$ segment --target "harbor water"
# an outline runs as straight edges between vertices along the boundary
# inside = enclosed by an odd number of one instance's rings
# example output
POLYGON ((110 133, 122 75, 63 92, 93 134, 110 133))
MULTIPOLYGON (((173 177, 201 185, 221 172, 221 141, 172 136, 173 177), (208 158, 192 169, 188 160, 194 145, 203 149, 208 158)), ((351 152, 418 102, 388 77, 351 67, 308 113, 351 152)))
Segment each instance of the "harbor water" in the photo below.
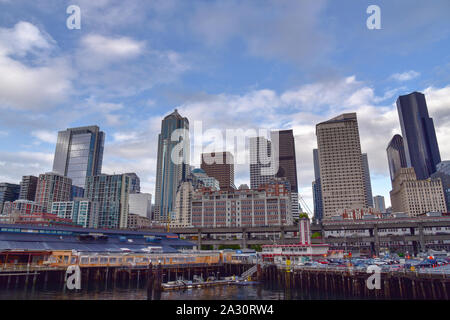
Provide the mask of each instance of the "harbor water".
MULTIPOLYGON (((307 292, 297 289, 287 289, 273 285, 260 283, 246 286, 238 285, 231 285, 189 289, 184 290, 166 291, 161 292, 161 300, 300 300, 333 299, 342 299, 342 297, 336 296, 330 296, 326 293, 312 292, 307 292)), ((36 288, 34 291, 29 289, 18 288, 0 289, 0 300, 147 300, 147 290, 144 288, 132 288, 116 286, 115 288, 100 288, 99 286, 77 291, 70 291, 66 289, 52 287, 44 288, 36 288)))

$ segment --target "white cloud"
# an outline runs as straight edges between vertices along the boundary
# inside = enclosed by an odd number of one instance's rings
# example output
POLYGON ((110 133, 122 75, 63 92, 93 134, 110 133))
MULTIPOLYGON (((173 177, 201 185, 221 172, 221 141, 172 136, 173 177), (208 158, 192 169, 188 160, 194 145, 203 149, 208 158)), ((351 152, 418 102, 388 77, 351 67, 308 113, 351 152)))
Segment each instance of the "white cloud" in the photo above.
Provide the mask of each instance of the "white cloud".
POLYGON ((78 55, 78 61, 82 67, 90 69, 100 69, 111 63, 135 58, 142 54, 146 44, 128 37, 107 37, 96 34, 90 34, 82 38, 81 43, 82 48, 78 55))
MULTIPOLYGON (((396 94, 405 94, 399 89, 391 89, 380 96, 375 95, 373 88, 352 76, 345 78, 307 84, 294 89, 278 93, 268 89, 252 91, 241 95, 200 95, 177 107, 180 113, 191 121, 191 133, 196 121, 202 121, 203 130, 218 129, 225 135, 225 129, 250 128, 283 129, 292 127, 296 140, 296 146, 299 186, 303 192, 302 196, 307 200, 308 206, 312 209, 311 183, 314 177, 312 151, 316 146, 315 125, 345 112, 357 112, 362 151, 368 154, 372 178, 378 182, 372 193, 384 195, 388 199, 391 186, 385 149, 393 134, 401 132, 395 102, 396 94), (385 181, 384 185, 379 181, 385 181)), ((450 86, 443 88, 429 88, 424 90, 431 115, 435 120, 437 133, 443 159, 450 157, 445 150, 450 150, 450 125, 450 86)), ((237 183, 248 183, 248 164, 235 168, 237 183)), ((196 138, 191 135, 191 145, 196 138)))
POLYGON ((55 132, 44 130, 43 130, 32 131, 31 135, 37 138, 41 141, 54 144, 57 140, 57 132, 55 132))
POLYGON ((94 94, 100 96, 107 97, 132 96, 157 84, 172 82, 190 68, 190 64, 178 53, 171 50, 158 50, 147 46, 145 42, 128 37, 107 36, 96 34, 89 34, 81 39, 79 48, 75 52, 75 63, 82 79, 82 91, 90 95, 94 94))
POLYGON ((21 179, 23 175, 38 175, 45 172, 51 171, 53 158, 53 154, 49 154, 41 152, 29 152, 25 151, 13 152, 6 152, 0 151, 0 160, 3 165, 0 165, 0 177, 2 182, 18 183, 21 179))
POLYGON ((13 108, 29 110, 43 109, 47 109, 65 100, 72 90, 71 78, 73 74, 64 58, 50 58, 49 51, 54 47, 54 41, 47 34, 28 22, 19 22, 12 29, 4 28, 0 28, 0 108, 13 108), (18 59, 29 54, 36 58, 37 63, 23 62, 18 59))
POLYGON ((20 21, 12 29, 0 28, 0 55, 8 55, 15 54, 13 55, 23 56, 31 52, 36 53, 36 50, 43 50, 50 49, 54 46, 55 42, 49 35, 44 32, 42 32, 34 25, 28 22, 20 21))
POLYGON ((413 70, 411 70, 406 72, 400 73, 396 73, 390 76, 390 78, 401 82, 406 81, 408 81, 416 78, 420 76, 420 73, 413 70))

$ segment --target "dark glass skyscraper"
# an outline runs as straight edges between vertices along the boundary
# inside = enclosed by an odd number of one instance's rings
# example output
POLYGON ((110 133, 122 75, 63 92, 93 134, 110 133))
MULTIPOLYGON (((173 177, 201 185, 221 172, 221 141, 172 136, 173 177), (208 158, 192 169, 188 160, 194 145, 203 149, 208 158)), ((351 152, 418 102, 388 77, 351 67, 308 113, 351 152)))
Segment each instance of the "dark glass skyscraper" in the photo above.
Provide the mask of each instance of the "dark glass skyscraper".
POLYGON ((53 172, 66 176, 72 179, 72 184, 79 187, 85 188, 85 181, 87 176, 93 176, 101 174, 105 134, 100 130, 98 126, 89 126, 85 127, 71 128, 64 131, 59 131, 53 166, 53 172))
POLYGON ((314 210, 314 217, 315 221, 321 221, 323 218, 323 213, 322 194, 321 189, 320 170, 320 166, 318 149, 313 149, 313 153, 314 173, 315 179, 312 183, 313 194, 314 210))
POLYGON ((369 165, 368 161, 368 157, 366 153, 362 153, 362 162, 364 174, 364 182, 366 190, 366 195, 368 207, 374 207, 372 193, 371 181, 369 165))
POLYGON ((286 177, 291 185, 291 191, 298 194, 297 171, 296 165, 295 142, 293 132, 293 130, 283 130, 281 131, 276 131, 271 133, 272 141, 272 146, 275 146, 276 151, 272 151, 275 157, 278 151, 279 168, 276 177, 286 177), (276 141, 277 143, 276 135, 278 135, 278 147, 276 147, 276 141))
POLYGON ((176 111, 167 116, 162 120, 161 129, 158 140, 158 152, 156 176, 155 197, 154 218, 164 222, 168 221, 169 214, 174 214, 176 193, 179 183, 185 179, 189 173, 189 154, 190 150, 189 133, 189 122, 187 118, 183 117, 176 111), (172 153, 178 157, 178 159, 172 159, 172 153))
POLYGON ((397 99, 397 106, 404 143, 407 166, 413 167, 419 180, 429 178, 431 174, 436 171, 436 165, 441 161, 440 154, 434 127, 433 119, 429 117, 425 96, 417 91, 407 95, 401 96, 397 99))
POLYGON ((395 176, 400 169, 401 168, 405 168, 407 167, 405 151, 404 146, 403 139, 400 135, 396 134, 390 141, 386 150, 387 154, 388 161, 390 173, 391 181, 394 181, 395 176))
POLYGON ((297 171, 296 162, 295 141, 292 128, 289 130, 284 130, 271 132, 271 136, 272 156, 275 157, 278 155, 278 172, 276 173, 276 177, 285 177, 289 182, 291 186, 292 215, 295 217, 299 215, 299 206, 298 201, 299 197, 298 192, 297 171))

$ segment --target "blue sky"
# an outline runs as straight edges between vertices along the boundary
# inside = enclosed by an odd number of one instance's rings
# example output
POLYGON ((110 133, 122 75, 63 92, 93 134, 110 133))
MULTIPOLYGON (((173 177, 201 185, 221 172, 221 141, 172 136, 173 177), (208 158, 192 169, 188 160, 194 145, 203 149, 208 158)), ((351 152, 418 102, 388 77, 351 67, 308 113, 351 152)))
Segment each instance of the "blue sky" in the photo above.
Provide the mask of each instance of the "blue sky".
MULTIPOLYGON (((144 1, 88 0, 70 1, 52 0, 44 1, 0 0, 0 181, 18 182, 22 175, 37 174, 51 170, 57 132, 68 127, 96 124, 107 134, 103 173, 135 171, 141 178, 143 192, 153 193, 155 181, 157 136, 162 118, 176 108, 193 123, 201 120, 203 130, 249 128, 284 129, 293 127, 296 140, 298 175, 301 194, 312 210, 311 182, 313 178, 312 149, 316 147, 315 124, 347 111, 358 112, 362 150, 368 153, 374 195, 383 194, 389 204, 390 183, 385 148, 393 134, 400 132, 395 104, 396 97, 416 90, 425 92, 431 116, 435 121, 442 159, 450 159, 450 29, 448 0, 414 1, 299 0, 295 1, 193 1, 171 0, 144 1), (381 7, 381 30, 370 30, 366 28, 367 8, 371 3, 381 7), (73 3, 81 8, 81 30, 68 30, 66 8, 73 3)), ((248 165, 238 165, 236 169, 236 184, 249 183, 248 165)))

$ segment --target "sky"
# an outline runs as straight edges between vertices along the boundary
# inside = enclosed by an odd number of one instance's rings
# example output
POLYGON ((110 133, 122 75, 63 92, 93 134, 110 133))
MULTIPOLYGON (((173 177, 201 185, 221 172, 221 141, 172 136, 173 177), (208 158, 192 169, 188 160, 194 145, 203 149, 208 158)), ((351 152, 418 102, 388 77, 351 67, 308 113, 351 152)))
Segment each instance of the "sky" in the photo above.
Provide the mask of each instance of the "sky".
MULTIPOLYGON (((235 129, 293 129, 295 136, 299 192, 312 212, 313 148, 317 147, 315 125, 345 112, 357 112, 362 151, 368 154, 373 195, 383 195, 388 206, 391 186, 385 148, 392 136, 401 132, 395 102, 398 96, 417 91, 425 93, 430 115, 434 119, 442 160, 450 160, 450 2, 446 0, 421 1, 377 0, 245 0, 210 1, 156 0, 73 0, 0 0, 0 181, 18 183, 23 175, 37 175, 51 170, 58 131, 77 126, 98 125, 106 134, 103 174, 135 172, 141 177, 141 191, 154 194, 158 135, 163 117, 176 109, 191 122, 191 128, 201 126, 203 132, 223 132, 235 129), (381 10, 381 29, 368 30, 366 22, 370 15, 366 11, 369 5, 378 5, 381 10), (65 23, 69 16, 65 11, 70 4, 80 7, 81 29, 69 29, 65 23)), ((249 164, 236 165, 235 185, 249 184, 249 164)), ((201 141, 191 134, 191 143, 208 147, 208 135, 201 141)), ((192 153, 192 164, 199 166, 200 155, 192 153)))

